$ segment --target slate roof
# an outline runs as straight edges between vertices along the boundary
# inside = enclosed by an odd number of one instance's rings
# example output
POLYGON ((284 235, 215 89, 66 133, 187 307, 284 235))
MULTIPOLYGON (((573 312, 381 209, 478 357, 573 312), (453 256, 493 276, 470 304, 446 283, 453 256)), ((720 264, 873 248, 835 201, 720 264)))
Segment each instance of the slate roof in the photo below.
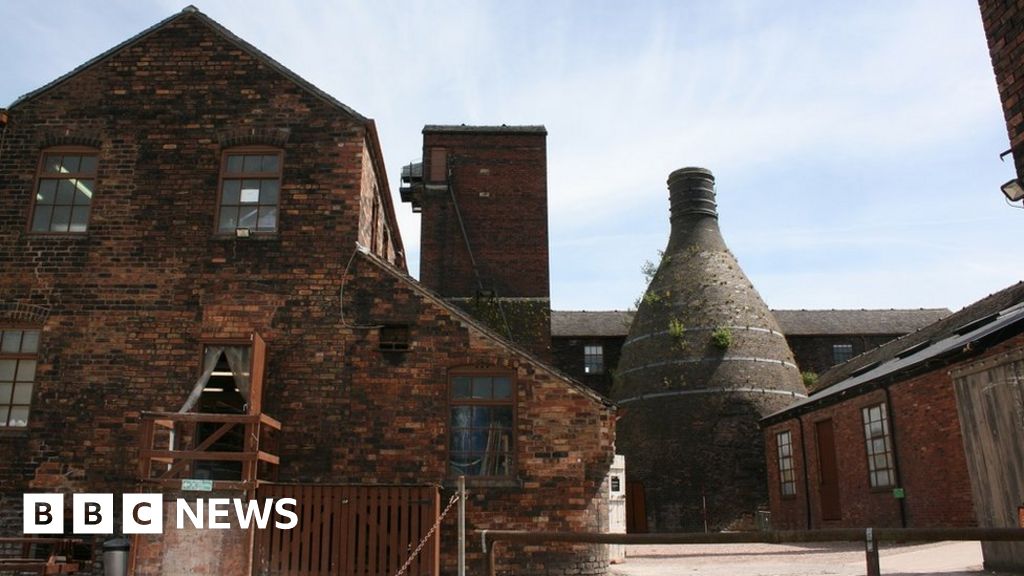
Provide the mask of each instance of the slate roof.
POLYGON ((813 335, 908 334, 952 314, 948 308, 933 309, 815 310, 776 310, 772 311, 784 334, 789 336, 802 335, 813 335))
POLYGON ((1024 330, 1024 281, 989 296, 939 321, 862 354, 825 372, 818 380, 818 390, 807 398, 762 420, 767 424, 790 418, 813 409, 817 406, 830 403, 892 380, 905 378, 922 371, 933 370, 937 362, 949 363, 967 355, 978 353, 988 346, 1024 330))
MULTIPOLYGON (((901 335, 915 331, 951 314, 949 309, 892 309, 886 310, 772 310, 784 335, 837 335, 870 334, 901 335)), ((551 324, 552 337, 626 337, 634 312, 613 310, 609 311, 552 311, 551 324)))

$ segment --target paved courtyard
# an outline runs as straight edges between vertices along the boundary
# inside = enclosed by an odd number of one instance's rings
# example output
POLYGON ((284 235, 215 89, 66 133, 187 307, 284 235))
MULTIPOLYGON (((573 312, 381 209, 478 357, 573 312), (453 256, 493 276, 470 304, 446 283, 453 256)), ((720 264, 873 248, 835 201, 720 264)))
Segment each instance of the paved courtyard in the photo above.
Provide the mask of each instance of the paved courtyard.
MULTIPOLYGON (((803 576, 820 575, 853 576, 866 574, 865 554, 862 545, 849 543, 794 545, 754 544, 690 545, 657 545, 629 546, 625 563, 613 565, 612 574, 624 576, 803 576)), ((918 545, 882 546, 880 554, 881 573, 886 576, 917 574, 941 574, 947 576, 976 576, 997 574, 982 569, 982 557, 980 544, 976 542, 945 542, 918 545)))

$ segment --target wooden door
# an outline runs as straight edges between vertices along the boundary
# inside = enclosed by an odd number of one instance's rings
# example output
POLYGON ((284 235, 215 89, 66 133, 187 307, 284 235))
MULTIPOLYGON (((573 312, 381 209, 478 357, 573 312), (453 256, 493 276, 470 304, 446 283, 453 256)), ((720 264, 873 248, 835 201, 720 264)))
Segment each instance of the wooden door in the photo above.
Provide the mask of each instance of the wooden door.
POLYGON ((836 454, 833 421, 829 419, 815 423, 819 469, 819 495, 822 520, 841 520, 841 512, 838 468, 836 454))
POLYGON ((627 480, 626 487, 626 521, 628 533, 644 533, 648 532, 648 528, 646 514, 646 505, 645 490, 643 485, 640 481, 627 480))

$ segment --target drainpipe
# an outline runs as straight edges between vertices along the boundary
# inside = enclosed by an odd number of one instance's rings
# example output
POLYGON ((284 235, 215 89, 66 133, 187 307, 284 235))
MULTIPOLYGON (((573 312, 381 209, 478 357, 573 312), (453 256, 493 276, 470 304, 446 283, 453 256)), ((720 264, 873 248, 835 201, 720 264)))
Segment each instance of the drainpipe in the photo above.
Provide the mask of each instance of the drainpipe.
MULTIPOLYGON (((895 412, 892 408, 891 396, 888 386, 882 385, 881 387, 885 395, 885 399, 888 415, 890 434, 890 439, 892 444, 893 466, 895 481, 895 487, 902 487, 900 468, 900 462, 896 432, 895 419, 895 412)), ((905 498, 899 498, 900 527, 906 528, 907 524, 905 498)))
POLYGON ((797 415, 796 420, 798 421, 800 432, 800 439, 802 458, 802 465, 805 500, 806 522, 806 530, 812 530, 812 516, 810 490, 809 477, 809 467, 807 458, 806 439, 804 431, 804 426, 802 417, 797 415))

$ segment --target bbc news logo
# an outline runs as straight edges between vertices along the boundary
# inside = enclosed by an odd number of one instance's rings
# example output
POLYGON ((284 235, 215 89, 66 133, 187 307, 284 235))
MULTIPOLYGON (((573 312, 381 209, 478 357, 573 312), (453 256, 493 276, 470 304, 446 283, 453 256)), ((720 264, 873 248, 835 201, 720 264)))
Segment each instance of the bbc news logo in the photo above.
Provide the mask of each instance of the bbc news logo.
MULTIPOLYGON (((231 529, 234 525, 246 530, 252 525, 263 530, 272 523, 275 528, 285 530, 294 528, 299 521, 295 509, 298 502, 293 498, 250 500, 246 501, 240 498, 222 498, 196 499, 193 503, 179 497, 175 502, 175 529, 231 529), (233 515, 235 522, 230 521, 233 515)), ((121 498, 121 534, 161 534, 164 529, 164 502, 162 494, 153 493, 123 494, 121 498)), ((113 534, 115 517, 114 494, 104 493, 72 494, 72 531, 76 534, 113 534)), ((23 534, 61 534, 65 533, 64 514, 64 495, 59 493, 23 494, 23 534)))

